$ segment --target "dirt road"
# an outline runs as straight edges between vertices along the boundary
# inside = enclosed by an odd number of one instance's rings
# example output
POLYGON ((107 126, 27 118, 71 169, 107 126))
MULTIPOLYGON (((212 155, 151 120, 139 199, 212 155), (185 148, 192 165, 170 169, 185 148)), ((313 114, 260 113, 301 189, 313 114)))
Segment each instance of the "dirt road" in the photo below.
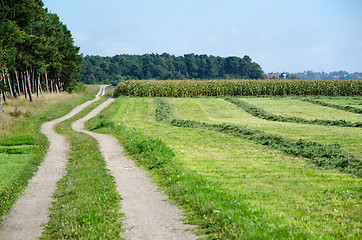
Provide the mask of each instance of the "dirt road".
MULTIPOLYGON (((144 170, 136 166, 124 153, 117 140, 110 136, 102 134, 98 134, 84 130, 84 122, 96 115, 114 100, 110 99, 100 105, 85 117, 73 123, 72 128, 76 131, 87 133, 99 141, 101 151, 106 161, 111 174, 115 177, 117 189, 123 199, 121 203, 122 211, 125 215, 125 226, 127 230, 122 236, 128 239, 169 239, 195 239, 198 237, 185 229, 192 227, 181 223, 182 214, 180 210, 166 201, 167 197, 160 192, 155 185, 147 176, 144 170)), ((43 124, 41 131, 49 138, 50 146, 47 155, 34 176, 29 182, 28 186, 16 203, 8 216, 4 218, 0 232, 0 239, 9 240, 22 239, 27 240, 39 238, 44 230, 42 226, 49 220, 50 208, 57 182, 65 175, 69 145, 63 136, 56 133, 53 129, 54 125, 70 118, 95 101, 99 100, 101 95, 105 94, 105 86, 101 86, 100 91, 94 100, 87 102, 76 107, 68 114, 58 119, 43 124)))
POLYGON ((117 189, 123 199, 121 203, 122 207, 121 211, 125 214, 125 223, 126 232, 122 236, 127 239, 135 239, 180 240, 197 239, 196 235, 186 230, 193 227, 183 224, 181 220, 182 216, 181 211, 167 201, 167 196, 160 192, 157 187, 150 179, 142 168, 136 166, 124 153, 124 151, 116 139, 108 135, 91 132, 84 129, 84 123, 97 115, 115 99, 109 99, 96 108, 86 116, 72 124, 72 129, 76 131, 85 133, 90 135, 99 142, 101 152, 107 163, 107 167, 115 178, 117 189))
POLYGON ((69 145, 64 137, 54 131, 54 125, 72 117, 92 103, 100 99, 101 94, 104 94, 105 86, 101 86, 100 90, 95 99, 82 104, 73 109, 70 113, 62 117, 46 123, 42 124, 41 132, 47 136, 50 142, 49 149, 45 158, 39 167, 37 172, 30 181, 22 196, 18 200, 13 207, 10 213, 4 218, 0 232, 0 239, 9 240, 22 239, 27 240, 34 239, 38 239, 41 235, 44 229, 43 225, 48 222, 50 213, 49 209, 53 200, 53 195, 56 188, 56 184, 64 175, 67 162, 67 156, 69 149, 69 145))

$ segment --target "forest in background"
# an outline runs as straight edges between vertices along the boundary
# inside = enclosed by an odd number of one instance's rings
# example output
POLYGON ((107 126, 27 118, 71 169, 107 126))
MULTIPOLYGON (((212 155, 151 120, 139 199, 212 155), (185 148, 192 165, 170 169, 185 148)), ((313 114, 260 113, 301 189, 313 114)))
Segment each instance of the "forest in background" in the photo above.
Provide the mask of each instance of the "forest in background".
POLYGON ((238 57, 218 57, 209 55, 186 54, 182 56, 176 56, 165 53, 161 54, 127 55, 117 55, 112 57, 90 56, 85 56, 83 62, 84 70, 81 74, 80 80, 84 83, 89 84, 94 84, 99 83, 117 85, 121 80, 136 79, 159 79, 163 80, 168 79, 225 79, 232 78, 255 79, 264 78, 264 72, 258 63, 252 61, 250 57, 246 55, 242 58, 238 57))
MULTIPOLYGON (((192 54, 186 54, 182 56, 176 56, 166 53, 162 54, 155 54, 133 55, 122 54, 111 57, 93 56, 85 56, 83 59, 83 65, 84 69, 80 76, 80 81, 87 84, 111 84, 115 86, 120 82, 124 80, 157 79, 162 80, 171 79, 262 79, 267 77, 258 63, 252 61, 249 56, 239 57, 223 57, 192 54)), ((336 71, 328 73, 322 72, 305 71, 296 73, 280 73, 280 78, 284 78, 284 74, 286 78, 305 79, 362 79, 362 73, 357 72, 353 73, 349 73, 345 71, 336 71)))
POLYGON ((44 91, 54 92, 63 91, 72 91, 78 85, 79 81, 78 76, 82 69, 82 55, 79 54, 79 47, 75 46, 71 33, 66 26, 62 23, 57 15, 49 12, 44 6, 42 0, 24 0, 20 1, 8 0, 0 0, 0 94, 5 102, 7 96, 17 97, 23 94, 32 101, 32 94, 36 92, 38 94, 44 91))

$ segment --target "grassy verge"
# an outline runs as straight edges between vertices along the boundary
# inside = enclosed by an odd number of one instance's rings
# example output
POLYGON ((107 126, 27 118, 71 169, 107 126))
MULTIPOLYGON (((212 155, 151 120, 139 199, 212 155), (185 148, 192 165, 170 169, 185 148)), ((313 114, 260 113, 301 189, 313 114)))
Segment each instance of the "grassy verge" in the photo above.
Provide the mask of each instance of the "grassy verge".
POLYGON ((56 130, 61 134, 65 136, 71 147, 70 158, 67 168, 67 173, 58 183, 55 195, 56 201, 53 205, 53 210, 50 220, 46 226, 46 230, 43 234, 42 239, 120 239, 121 223, 122 216, 119 212, 120 206, 120 197, 116 190, 114 180, 106 168, 106 164, 99 150, 98 144, 96 140, 86 134, 74 132, 70 126, 72 122, 84 116, 104 100, 94 103, 72 118, 61 123, 56 126, 56 130))
MULTIPOLYGON (((165 188, 168 194, 188 211, 188 220, 201 226, 204 232, 210 234, 208 238, 233 239, 358 239, 361 235, 361 179, 334 171, 325 171, 311 166, 303 159, 284 154, 280 151, 244 139, 205 129, 180 128, 157 122, 155 117, 156 105, 153 98, 128 98, 122 97, 99 117, 92 120, 87 127, 111 134, 117 137, 134 159, 149 168, 154 179, 165 188), (161 149, 170 148, 175 156, 167 150, 167 154, 163 158, 159 147, 149 147, 163 145, 161 149), (154 167, 154 161, 149 156, 162 162, 154 167), (150 162, 152 167, 146 166, 150 162)), ((188 108, 186 103, 183 108, 188 108)))
POLYGON ((40 131, 41 123, 63 116, 76 106, 87 100, 90 95, 68 94, 64 93, 58 94, 49 94, 45 93, 38 98, 32 103, 25 99, 8 99, 8 101, 4 106, 4 111, 0 119, 0 220, 9 211, 16 200, 21 194, 30 179, 45 156, 48 146, 48 140, 40 131))
POLYGON ((307 124, 312 124, 330 126, 353 127, 362 127, 362 122, 351 122, 344 120, 334 120, 320 119, 316 119, 310 120, 299 117, 293 116, 284 116, 270 113, 247 102, 240 99, 234 98, 225 98, 225 100, 230 102, 241 108, 250 114, 256 117, 267 120, 272 121, 287 122, 307 124))

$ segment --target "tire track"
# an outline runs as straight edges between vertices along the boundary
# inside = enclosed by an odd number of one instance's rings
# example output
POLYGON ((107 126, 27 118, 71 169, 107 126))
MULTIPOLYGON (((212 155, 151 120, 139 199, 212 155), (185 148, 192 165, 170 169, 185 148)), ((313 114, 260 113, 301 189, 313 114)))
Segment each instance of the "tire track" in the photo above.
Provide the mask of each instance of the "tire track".
POLYGON ((84 123, 97 115, 106 107, 114 101, 114 99, 108 99, 83 118, 72 123, 72 130, 88 134, 98 141, 102 155, 106 161, 107 167, 115 178, 117 189, 122 198, 122 206, 121 210, 125 215, 124 225, 126 232, 121 236, 127 239, 138 239, 179 240, 197 239, 196 235, 186 230, 194 226, 183 224, 181 220, 182 216, 180 209, 166 201, 167 197, 159 191, 156 185, 150 179, 142 168, 136 166, 134 162, 126 156, 123 149, 115 138, 105 134, 100 134, 88 131, 84 129, 84 123))
MULTIPOLYGON (((194 227, 181 223, 182 213, 177 207, 170 204, 167 200, 167 196, 161 193, 142 168, 136 166, 124 153, 122 148, 116 139, 108 135, 90 132, 84 129, 84 123, 97 115, 115 99, 108 99, 83 118, 72 123, 73 130, 91 135, 99 142, 101 152, 111 173, 115 178, 117 190, 122 197, 122 211, 125 215, 124 225, 127 231, 121 235, 127 239, 137 239, 180 240, 197 239, 196 235, 186 230, 194 227)), ((3 226, 0 230, 0 240, 25 240, 38 239, 44 230, 43 226, 49 221, 50 209, 57 183, 65 174, 66 165, 68 160, 69 144, 63 136, 55 132, 53 128, 57 124, 72 117, 94 102, 99 100, 101 96, 105 94, 105 85, 102 85, 95 99, 82 104, 73 109, 70 113, 62 117, 42 124, 41 132, 48 137, 50 144, 47 154, 34 177, 30 181, 23 194, 14 205, 10 213, 4 217, 3 226)))

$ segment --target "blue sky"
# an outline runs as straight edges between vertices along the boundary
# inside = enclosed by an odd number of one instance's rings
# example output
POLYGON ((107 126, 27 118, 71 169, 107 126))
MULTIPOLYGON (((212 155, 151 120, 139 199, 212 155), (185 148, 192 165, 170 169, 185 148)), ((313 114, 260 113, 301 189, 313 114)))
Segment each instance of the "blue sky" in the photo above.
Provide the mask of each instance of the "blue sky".
POLYGON ((177 56, 189 53, 202 54, 227 57, 249 55, 253 61, 259 63, 265 72, 277 71, 300 72, 308 70, 326 72, 344 70, 351 72, 362 72, 362 0, 217 0, 61 0, 43 0, 45 6, 52 12, 58 14, 61 20, 72 32, 76 45, 80 46, 81 52, 85 55, 113 56, 117 54, 130 54, 161 53, 166 52, 177 56))

